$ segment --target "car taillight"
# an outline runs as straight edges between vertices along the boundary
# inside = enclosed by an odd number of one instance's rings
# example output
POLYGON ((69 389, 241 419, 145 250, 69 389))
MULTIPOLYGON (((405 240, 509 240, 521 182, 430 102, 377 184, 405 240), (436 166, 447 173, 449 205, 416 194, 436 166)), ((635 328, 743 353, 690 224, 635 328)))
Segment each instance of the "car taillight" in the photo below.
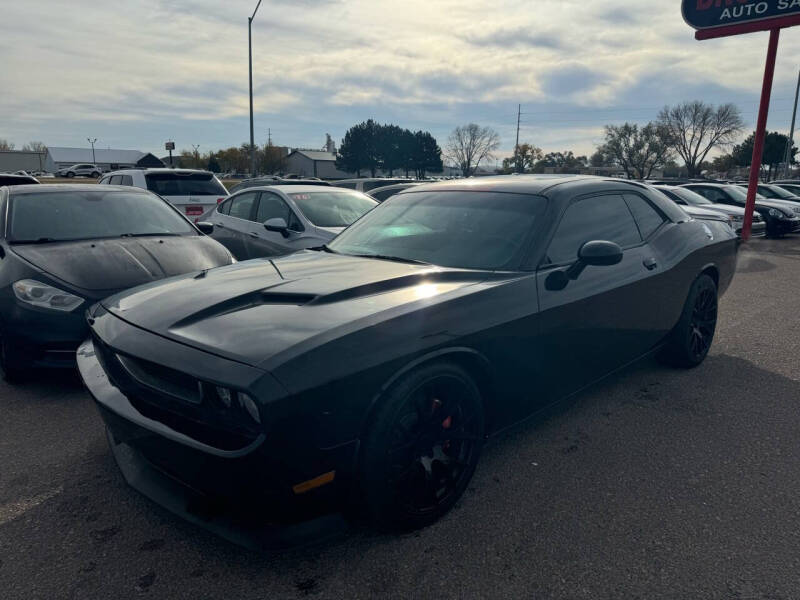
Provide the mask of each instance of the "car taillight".
POLYGON ((217 199, 217 204, 219 204, 226 199, 225 197, 221 197, 217 199))

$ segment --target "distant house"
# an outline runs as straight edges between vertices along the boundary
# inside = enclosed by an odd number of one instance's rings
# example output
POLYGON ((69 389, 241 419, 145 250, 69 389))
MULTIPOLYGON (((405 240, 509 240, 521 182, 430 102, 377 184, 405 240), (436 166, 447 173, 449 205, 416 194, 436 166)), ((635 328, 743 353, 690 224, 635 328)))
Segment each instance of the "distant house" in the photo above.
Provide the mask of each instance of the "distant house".
POLYGON ((305 150, 298 150, 291 151, 286 160, 287 164, 285 172, 303 177, 317 177, 323 179, 344 179, 352 177, 354 174, 339 170, 335 167, 336 152, 305 150))
POLYGON ((164 163, 151 153, 147 153, 136 150, 124 150, 96 148, 93 153, 91 148, 48 147, 45 162, 45 170, 52 172, 80 163, 93 163, 105 171, 129 168, 140 168, 165 167, 164 163))
POLYGON ((32 151, 21 151, 11 150, 9 151, 0 151, 0 172, 5 172, 12 173, 21 170, 31 173, 32 172, 44 170, 45 160, 45 153, 32 151))

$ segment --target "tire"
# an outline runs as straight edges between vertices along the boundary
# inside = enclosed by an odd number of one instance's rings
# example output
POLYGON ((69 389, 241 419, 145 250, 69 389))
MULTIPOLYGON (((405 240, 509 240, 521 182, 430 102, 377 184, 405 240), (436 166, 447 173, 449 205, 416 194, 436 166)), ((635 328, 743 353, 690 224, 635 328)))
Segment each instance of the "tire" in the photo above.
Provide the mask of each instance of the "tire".
POLYGON ((717 322, 718 306, 718 290, 714 281, 708 274, 701 274, 693 283, 684 306, 680 320, 671 333, 669 341, 662 351, 659 357, 662 361, 673 366, 685 368, 693 368, 699 365, 704 361, 713 342, 717 322))
POLYGON ((75 173, 73 172, 67 172, 66 177, 69 178, 73 178, 75 177, 75 173))
POLYGON ((448 362, 439 362, 421 366, 407 374, 394 384, 381 400, 363 440, 359 470, 359 483, 368 518, 378 529, 399 530, 413 530, 433 523, 449 511, 462 495, 474 473, 483 443, 485 423, 484 409, 479 390, 468 374, 458 365, 448 362))
POLYGON ((91 177, 96 179, 100 177, 100 173, 96 172, 93 172, 91 175, 91 177))

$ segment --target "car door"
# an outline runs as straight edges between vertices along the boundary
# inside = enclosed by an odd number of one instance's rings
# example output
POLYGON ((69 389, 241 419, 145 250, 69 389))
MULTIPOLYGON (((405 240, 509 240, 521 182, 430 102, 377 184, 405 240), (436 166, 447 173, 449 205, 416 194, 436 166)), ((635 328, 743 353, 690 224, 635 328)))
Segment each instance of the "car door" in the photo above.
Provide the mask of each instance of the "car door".
POLYGON ((537 274, 542 340, 542 371, 549 374, 546 387, 548 395, 555 399, 568 395, 643 354, 658 335, 652 331, 651 303, 655 297, 651 279, 658 271, 658 261, 648 243, 643 240, 631 212, 621 193, 586 195, 573 200, 565 211, 553 237, 537 274), (621 263, 609 266, 587 266, 579 276, 560 289, 554 272, 560 271, 576 261, 579 249, 586 241, 603 240, 615 242, 624 250, 621 263))
POLYGON ((223 203, 214 214, 212 222, 214 226, 214 232, 212 236, 228 248, 235 257, 240 260, 251 258, 247 242, 255 212, 259 191, 246 191, 232 197, 223 203))
POLYGON ((247 241, 250 257, 265 257, 286 254, 305 247, 297 242, 301 238, 305 228, 284 199, 272 192, 261 192, 254 223, 250 224, 247 241), (286 234, 266 230, 263 223, 274 218, 283 218, 289 228, 286 234))

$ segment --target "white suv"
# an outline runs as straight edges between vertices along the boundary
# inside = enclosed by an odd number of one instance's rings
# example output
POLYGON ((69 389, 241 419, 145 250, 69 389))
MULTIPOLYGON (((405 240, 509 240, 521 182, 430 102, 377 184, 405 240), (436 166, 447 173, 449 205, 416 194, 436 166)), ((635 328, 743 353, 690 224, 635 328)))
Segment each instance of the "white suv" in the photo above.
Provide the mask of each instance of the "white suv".
POLYGON ((102 169, 96 165, 92 164, 76 164, 69 167, 61 169, 56 172, 56 175, 71 178, 77 176, 82 176, 96 178, 102 174, 102 169))
POLYGON ((98 184, 125 185, 146 189, 157 194, 167 200, 192 220, 196 221, 203 214, 227 198, 228 192, 222 183, 209 171, 185 169, 153 168, 155 169, 130 169, 115 171, 104 175, 98 184))

